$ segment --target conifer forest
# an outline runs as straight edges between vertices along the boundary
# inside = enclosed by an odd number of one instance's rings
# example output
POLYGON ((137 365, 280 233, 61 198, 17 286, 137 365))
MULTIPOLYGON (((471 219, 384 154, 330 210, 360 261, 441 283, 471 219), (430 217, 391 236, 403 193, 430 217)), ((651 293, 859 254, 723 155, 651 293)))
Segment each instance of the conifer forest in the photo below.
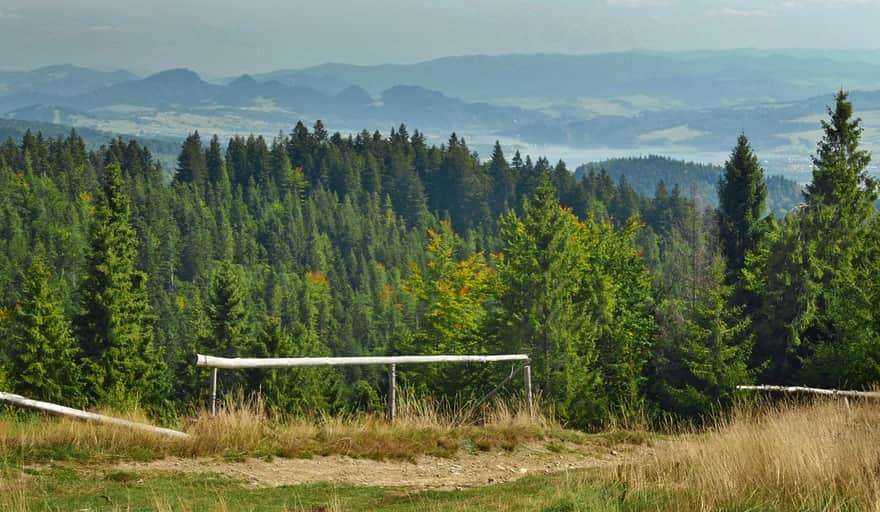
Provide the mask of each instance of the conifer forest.
MULTIPOLYGON (((140 142, 119 138, 91 147, 74 131, 56 138, 32 130, 0 147, 0 389, 80 408, 140 406, 159 421, 204 404, 210 391, 207 371, 192 366, 194 353, 231 357, 276 357, 522 353, 530 355, 535 388, 565 426, 594 430, 629 414, 698 419, 732 403, 736 384, 801 384, 829 388, 866 389, 880 380, 880 225, 877 181, 867 173, 871 156, 862 146, 860 121, 847 94, 841 91, 830 103, 812 159, 812 179, 794 203, 778 209, 768 198, 768 181, 746 134, 730 141, 731 150, 717 188, 717 202, 698 201, 690 191, 661 181, 651 195, 636 191, 626 174, 614 179, 600 166, 575 174, 564 163, 505 154, 498 143, 491 155, 478 155, 454 132, 443 145, 428 144, 417 128, 401 125, 387 133, 330 134, 320 121, 309 127, 301 123, 276 137, 236 136, 227 140, 194 131, 181 142, 175 167, 165 166, 140 142)), ((386 398, 386 368, 345 367, 223 371, 220 393, 260 394, 272 410, 303 414, 382 411, 386 398)), ((479 398, 508 374, 505 365, 399 367, 398 384, 449 402, 479 398)))

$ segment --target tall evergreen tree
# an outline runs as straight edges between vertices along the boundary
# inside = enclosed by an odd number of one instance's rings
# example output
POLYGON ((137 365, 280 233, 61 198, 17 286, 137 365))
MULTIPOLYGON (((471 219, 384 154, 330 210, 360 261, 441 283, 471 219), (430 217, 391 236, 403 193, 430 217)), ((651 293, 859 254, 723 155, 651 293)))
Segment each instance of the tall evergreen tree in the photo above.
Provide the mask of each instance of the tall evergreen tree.
POLYGON ((878 304, 872 300, 869 283, 877 278, 871 274, 872 264, 880 255, 872 230, 876 228, 878 181, 867 173, 871 155, 861 148, 861 120, 853 117, 853 109, 846 93, 842 91, 837 94, 835 109, 829 109, 830 120, 822 123, 824 134, 813 160, 813 179, 806 189, 807 206, 803 211, 802 233, 805 267, 810 285, 805 306, 797 321, 802 330, 801 349, 805 378, 813 383, 838 386, 868 386, 880 380, 880 333, 875 329, 878 304))
POLYGON ((724 284, 724 266, 719 254, 710 265, 711 282, 699 289, 696 302, 690 306, 675 300, 666 301, 659 309, 663 334, 654 355, 656 373, 652 377, 652 393, 655 400, 665 410, 688 416, 697 416, 732 402, 737 385, 749 384, 754 378, 749 366, 754 337, 747 336, 748 320, 742 318, 737 309, 729 306, 731 286, 724 284))
POLYGON ((203 343, 203 348, 210 353, 225 357, 240 357, 245 356, 249 348, 249 340, 247 324, 247 311, 245 307, 245 292, 240 279, 233 264, 226 262, 220 263, 213 275, 208 313, 210 328, 210 335, 203 343))
POLYGON ((880 332, 877 320, 878 298, 871 283, 877 278, 872 273, 880 254, 876 243, 877 213, 873 203, 877 197, 877 182, 866 173, 871 156, 859 147, 862 130, 845 92, 839 92, 834 109, 829 109, 830 120, 822 123, 824 134, 813 161, 813 180, 805 190, 806 205, 789 214, 781 225, 755 251, 744 272, 748 288, 760 301, 753 318, 757 336, 756 355, 767 359, 768 369, 763 376, 767 381, 809 383, 822 386, 867 386, 880 380, 880 332))
POLYGON ((546 179, 525 204, 522 219, 511 212, 502 220, 501 235, 503 243, 501 255, 497 262, 500 286, 496 316, 497 334, 505 349, 514 353, 524 351, 530 354, 537 384, 547 398, 556 404, 563 418, 568 418, 573 397, 593 394, 598 383, 598 376, 587 370, 595 360, 595 332, 578 302, 581 291, 583 267, 579 264, 577 251, 578 227, 576 218, 557 204, 550 181, 546 179))
POLYGON ((515 205, 516 193, 516 176, 514 176, 513 171, 505 158, 503 151, 499 142, 496 140, 489 166, 489 174, 492 181, 492 210, 495 215, 502 213, 515 205))
POLYGON ((719 233, 723 253, 727 261, 728 283, 736 280, 745 262, 745 255, 756 246, 761 233, 761 219, 766 208, 767 188, 764 181, 763 172, 746 136, 742 134, 738 139, 737 144, 725 165, 724 172, 720 179, 718 187, 719 205, 718 213, 719 233))
POLYGON ((811 183, 806 186, 805 197, 809 206, 836 206, 856 212, 854 221, 859 222, 872 213, 870 208, 877 196, 877 184, 875 179, 869 176, 867 168, 871 160, 871 155, 860 147, 863 130, 860 118, 853 118, 853 108, 846 92, 840 91, 836 96, 834 109, 828 108, 829 121, 822 120, 823 138, 818 144, 817 154, 813 158, 813 174, 811 183))
POLYGON ((206 174, 208 182, 214 184, 219 182, 226 176, 225 162, 218 136, 214 135, 211 140, 205 155, 206 174))
POLYGON ((193 183, 197 185, 203 185, 208 177, 208 170, 205 153, 197 130, 186 138, 182 146, 181 151, 178 157, 176 171, 174 177, 174 181, 180 183, 193 183))
POLYGON ((111 163, 105 170, 102 191, 96 213, 96 222, 92 230, 86 275, 80 291, 81 311, 76 322, 76 330, 82 349, 81 354, 90 399, 95 402, 122 404, 139 397, 150 407, 159 407, 167 397, 168 383, 164 360, 153 339, 153 317, 146 289, 147 276, 134 267, 137 256, 137 237, 130 223, 130 205, 119 166, 111 163))
POLYGON ((82 406, 85 398, 82 392, 81 372, 78 363, 78 349, 69 324, 49 282, 49 272, 43 257, 36 255, 24 280, 21 297, 10 314, 7 325, 9 369, 15 391, 28 397, 67 405, 82 406))

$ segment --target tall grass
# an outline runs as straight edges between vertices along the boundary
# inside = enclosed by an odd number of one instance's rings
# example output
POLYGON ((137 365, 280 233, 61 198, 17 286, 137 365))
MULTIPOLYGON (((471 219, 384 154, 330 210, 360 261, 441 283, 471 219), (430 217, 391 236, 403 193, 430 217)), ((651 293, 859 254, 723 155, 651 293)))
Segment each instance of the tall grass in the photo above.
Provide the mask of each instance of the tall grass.
POLYGON ((684 433, 682 437, 661 446, 652 458, 619 469, 606 477, 606 481, 622 484, 628 495, 665 495, 669 505, 656 508, 668 510, 716 510, 728 507, 752 505, 771 509, 788 510, 880 510, 880 405, 867 402, 847 403, 843 401, 822 399, 804 404, 791 402, 739 407, 705 431, 684 433))
MULTIPOLYGON (((214 418, 204 409, 193 411, 191 417, 179 419, 180 427, 191 436, 184 440, 173 440, 145 432, 33 415, 23 418, 0 418, 0 458, 14 462, 127 458, 143 460, 170 456, 198 456, 215 455, 237 458, 252 456, 263 457, 305 457, 336 454, 375 459, 413 459, 421 455, 450 457, 460 450, 512 449, 530 440, 543 438, 555 424, 541 414, 531 414, 523 401, 494 401, 480 410, 483 421, 480 426, 460 425, 463 409, 428 397, 418 397, 404 390, 400 397, 397 419, 391 424, 381 415, 350 414, 307 417, 272 415, 260 397, 248 398, 238 395, 226 400, 214 418)), ((135 412, 127 415, 129 419, 146 422, 142 414, 135 412)))

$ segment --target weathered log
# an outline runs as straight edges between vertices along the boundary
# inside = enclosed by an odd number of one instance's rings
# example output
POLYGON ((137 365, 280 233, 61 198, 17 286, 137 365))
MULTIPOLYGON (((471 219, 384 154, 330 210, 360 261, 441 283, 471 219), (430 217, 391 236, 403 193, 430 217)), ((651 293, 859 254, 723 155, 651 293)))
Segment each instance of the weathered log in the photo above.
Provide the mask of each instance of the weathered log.
POLYGON ((525 354, 505 355, 455 355, 352 357, 316 357, 294 358, 226 358, 197 354, 195 360, 195 366, 202 367, 229 369, 261 368, 301 367, 320 366, 348 366, 378 364, 382 365, 420 363, 480 363, 514 361, 528 361, 529 357, 525 354))
POLYGON ((786 386, 764 385, 756 386, 737 386, 736 390, 765 391, 769 391, 789 393, 804 393, 832 396, 867 398, 880 398, 880 392, 858 391, 829 389, 813 388, 801 386, 786 386))
POLYGON ((126 428, 140 430, 163 436, 184 439, 190 436, 185 433, 169 429, 98 414, 88 412, 52 403, 29 399, 19 395, 0 392, 0 401, 27 408, 63 417, 89 422, 101 423, 126 428))

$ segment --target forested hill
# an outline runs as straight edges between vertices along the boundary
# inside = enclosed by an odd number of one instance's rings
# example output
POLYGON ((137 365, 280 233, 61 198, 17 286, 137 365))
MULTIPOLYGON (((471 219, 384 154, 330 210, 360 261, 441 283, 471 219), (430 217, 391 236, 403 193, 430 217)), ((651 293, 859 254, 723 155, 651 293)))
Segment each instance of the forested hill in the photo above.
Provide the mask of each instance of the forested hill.
MULTIPOLYGON (((628 183, 639 193, 645 195, 653 195, 661 181, 667 188, 678 186, 683 194, 696 198, 701 204, 716 207, 718 203, 718 182, 725 169, 720 166, 682 161, 663 156, 649 155, 650 156, 612 159, 580 166, 575 170, 575 176, 580 180, 591 172, 595 173, 603 170, 616 181, 625 176, 628 183)), ((769 209, 778 216, 783 214, 803 201, 802 188, 795 182, 779 175, 767 177, 769 209)))
MULTIPOLYGON (((0 386, 33 397, 80 406, 141 404, 157 416, 204 401, 207 375, 191 367, 194 352, 231 356, 284 356, 446 353, 530 353, 536 386, 566 424, 584 427, 601 425, 620 413, 699 415, 732 397, 733 386, 759 377, 778 382, 866 385, 877 380, 874 324, 847 322, 877 309, 878 224, 861 155, 820 155, 808 207, 779 221, 759 218, 767 195, 762 173, 744 137, 739 141, 722 189, 720 210, 699 211, 676 187, 650 198, 601 171, 579 180, 563 165, 504 155, 499 146, 484 164, 455 133, 441 146, 429 146, 420 132, 400 127, 389 134, 330 135, 319 121, 311 130, 301 124, 270 142, 258 137, 204 140, 195 132, 182 143, 172 181, 140 143, 115 139, 90 152, 78 134, 52 139, 31 133, 0 146, 0 382, 0 386), (821 306, 803 323, 780 297, 791 297, 821 306), (804 267, 791 243, 802 243, 819 270, 804 267), (837 197, 851 198, 841 215, 833 214, 837 197), (841 250, 853 266, 835 271, 841 250), (822 162, 851 162, 852 168, 827 168, 822 162), (858 374, 850 374, 848 360, 861 364, 858 374), (847 221, 835 226, 821 224, 844 216, 847 221)), ((261 392, 270 407, 286 412, 378 410, 386 385, 380 368, 224 372, 221 392, 261 392)), ((403 368, 401 385, 454 399, 486 392, 510 368, 491 367, 403 368)), ((859 146, 857 133, 852 144, 819 146, 851 152, 859 146)))
MULTIPOLYGON (((69 126, 37 121, 26 121, 0 118, 0 141, 5 141, 9 139, 20 141, 28 131, 40 134, 44 137, 51 138, 66 137, 74 128, 69 126)), ((180 147, 180 140, 170 137, 135 137, 127 135, 120 135, 127 139, 134 139, 141 145, 150 150, 154 158, 161 161, 169 172, 173 170, 173 165, 180 147)), ((83 141, 87 149, 96 149, 109 142, 112 138, 121 136, 98 130, 80 127, 75 129, 76 133, 83 141)))

